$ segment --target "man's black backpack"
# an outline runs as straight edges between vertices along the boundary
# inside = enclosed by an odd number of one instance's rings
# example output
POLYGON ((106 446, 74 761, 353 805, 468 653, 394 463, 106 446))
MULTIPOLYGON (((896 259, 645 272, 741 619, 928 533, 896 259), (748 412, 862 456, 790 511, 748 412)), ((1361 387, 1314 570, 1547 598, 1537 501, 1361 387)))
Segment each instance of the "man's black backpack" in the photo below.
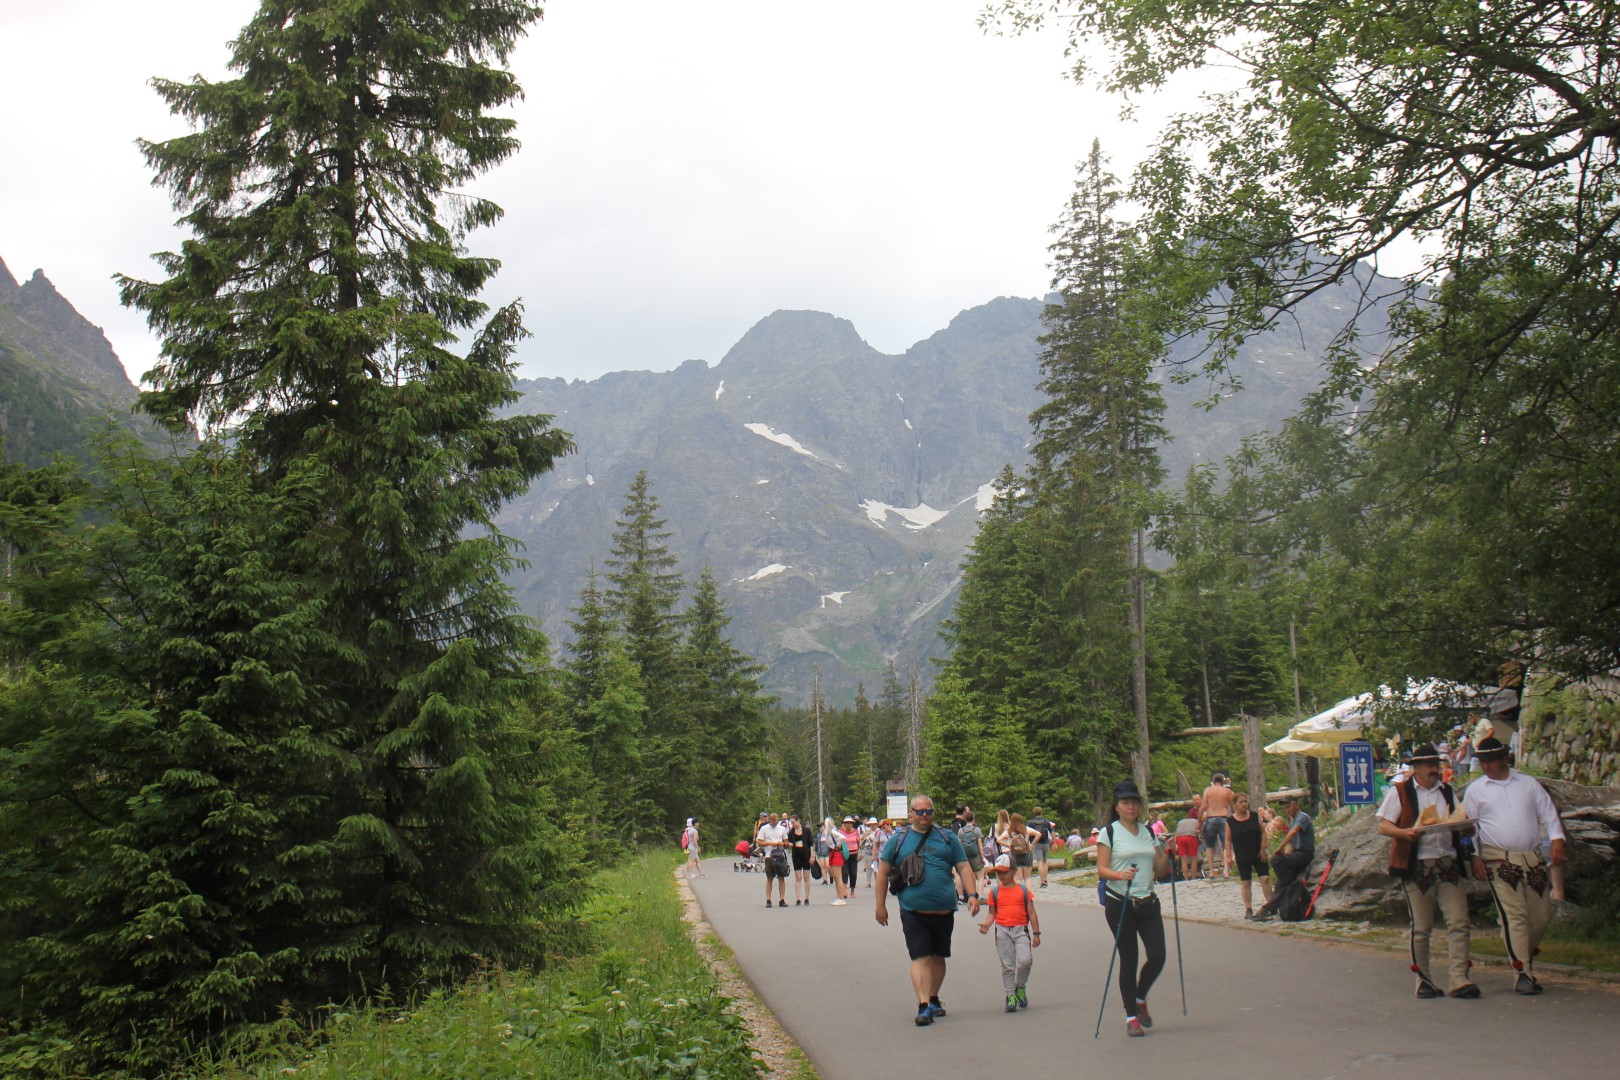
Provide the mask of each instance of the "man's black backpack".
POLYGON ((1305 921, 1310 903, 1310 892, 1305 878, 1301 876, 1291 882, 1277 894, 1273 902, 1275 911, 1281 920, 1292 922, 1305 921))

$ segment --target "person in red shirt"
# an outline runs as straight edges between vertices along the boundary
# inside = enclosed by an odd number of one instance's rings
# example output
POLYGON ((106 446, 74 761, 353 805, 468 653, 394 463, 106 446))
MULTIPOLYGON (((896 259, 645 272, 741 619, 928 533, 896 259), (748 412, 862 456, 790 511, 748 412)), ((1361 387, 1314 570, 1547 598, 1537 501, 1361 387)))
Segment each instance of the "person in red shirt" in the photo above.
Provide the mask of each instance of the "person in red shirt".
POLYGON ((1029 1007, 1026 987, 1032 964, 1032 949, 1039 946, 1041 937, 1033 894, 1026 884, 1015 880, 1016 870, 1009 854, 1001 854, 992 866, 997 880, 990 888, 986 902, 986 915, 979 928, 981 934, 987 933, 993 924, 996 929, 995 942, 1002 969, 1006 1013, 1029 1007))

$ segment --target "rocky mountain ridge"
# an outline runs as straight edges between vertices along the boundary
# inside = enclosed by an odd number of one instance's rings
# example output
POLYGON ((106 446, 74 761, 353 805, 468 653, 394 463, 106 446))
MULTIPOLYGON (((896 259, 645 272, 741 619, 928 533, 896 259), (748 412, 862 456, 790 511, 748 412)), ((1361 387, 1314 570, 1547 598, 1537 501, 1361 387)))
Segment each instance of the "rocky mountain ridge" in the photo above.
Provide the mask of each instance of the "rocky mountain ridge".
MULTIPOLYGON (((1028 414, 1039 404, 1041 300, 1004 297, 961 313, 948 326, 896 357, 875 351, 845 319, 818 312, 778 311, 758 322, 714 367, 695 359, 668 373, 618 372, 589 382, 522 381, 518 411, 548 413, 577 440, 578 451, 502 512, 500 527, 525 543, 529 566, 511 579, 520 602, 559 644, 587 573, 601 566, 627 488, 637 471, 645 468, 672 532, 671 548, 690 577, 707 564, 721 583, 737 645, 766 664, 765 684, 787 702, 802 703, 817 670, 830 699, 847 698, 858 681, 874 693, 890 660, 903 672, 915 663, 926 682, 941 648, 936 634, 961 582, 961 565, 1002 467, 1025 465, 1031 436, 1028 414)), ((1311 300, 1293 325, 1251 341, 1234 369, 1246 388, 1210 410, 1211 388, 1203 381, 1163 384, 1172 442, 1162 450, 1169 476, 1177 483, 1193 461, 1224 458, 1245 435, 1280 423, 1319 380, 1318 356, 1356 300, 1330 290, 1311 300)))

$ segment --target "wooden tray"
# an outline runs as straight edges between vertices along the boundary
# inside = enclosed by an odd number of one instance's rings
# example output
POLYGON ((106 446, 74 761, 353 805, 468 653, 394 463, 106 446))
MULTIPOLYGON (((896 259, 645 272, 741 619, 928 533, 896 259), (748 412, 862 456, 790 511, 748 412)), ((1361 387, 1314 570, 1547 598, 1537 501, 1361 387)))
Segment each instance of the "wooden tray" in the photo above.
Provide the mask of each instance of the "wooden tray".
POLYGON ((1444 821, 1424 826, 1414 826, 1419 833, 1444 832, 1453 832, 1473 828, 1477 823, 1477 819, 1464 819, 1453 821, 1444 821))

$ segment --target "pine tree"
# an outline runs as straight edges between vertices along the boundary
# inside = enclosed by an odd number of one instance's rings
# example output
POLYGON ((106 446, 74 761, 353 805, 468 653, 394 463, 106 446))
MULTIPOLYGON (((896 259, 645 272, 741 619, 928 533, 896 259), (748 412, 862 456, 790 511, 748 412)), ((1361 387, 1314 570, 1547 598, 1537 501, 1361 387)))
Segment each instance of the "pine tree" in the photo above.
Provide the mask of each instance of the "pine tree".
POLYGON ((565 667, 564 690, 567 711, 581 746, 592 787, 589 822, 596 825, 607 806, 614 808, 613 817, 640 821, 649 809, 642 786, 641 757, 647 711, 639 672, 630 658, 605 606, 594 571, 588 577, 570 625, 574 638, 565 667))
POLYGON ((1137 733, 1133 770, 1144 791, 1150 776, 1145 627, 1145 541, 1154 491, 1163 476, 1156 445, 1164 439, 1162 398, 1152 378, 1153 367, 1163 355, 1162 342, 1132 308, 1130 284, 1134 255, 1130 236, 1115 216, 1120 194, 1098 143, 1094 141, 1052 248, 1058 301, 1046 309, 1042 359, 1044 403, 1030 416, 1036 428, 1034 480, 1039 499, 1056 517, 1068 548, 1060 557, 1069 567, 1055 601, 1090 647, 1083 671, 1103 671, 1097 665, 1126 663, 1124 701, 1135 715, 1137 733), (1104 643, 1123 634, 1121 644, 1104 643))
POLYGON ((391 986, 415 989, 466 970, 482 955, 520 962, 538 954, 540 914, 569 895, 534 720, 544 642, 516 612, 500 577, 516 560, 492 516, 570 445, 543 417, 496 417, 515 398, 510 350, 524 332, 515 305, 489 316, 478 296, 497 266, 463 250, 466 232, 499 218, 497 206, 455 190, 516 150, 511 120, 494 115, 520 93, 503 63, 539 7, 516 0, 472 0, 453 6, 380 0, 268 0, 235 42, 230 80, 155 84, 195 133, 142 147, 191 234, 180 252, 160 256, 165 281, 122 280, 124 300, 143 310, 164 346, 142 406, 168 422, 231 432, 217 478, 194 476, 198 536, 129 556, 150 578, 122 584, 140 619, 101 627, 116 654, 144 643, 156 649, 70 730, 106 729, 80 768, 114 778, 83 876, 84 898, 73 924, 42 937, 51 956, 87 967, 85 990, 63 990, 46 1006, 107 1034, 109 1054, 162 1054, 176 1042, 262 1015, 283 997, 297 1007, 391 986), (120 963, 146 976, 131 990, 118 981, 120 963), (472 330, 465 356, 449 347, 472 330))
POLYGON ((685 615, 686 628, 681 667, 690 678, 685 696, 689 710, 692 752, 687 775, 691 797, 710 823, 729 829, 742 829, 752 820, 751 807, 763 790, 768 731, 765 715, 772 699, 761 691, 757 678, 764 668, 736 649, 725 632, 729 622, 712 570, 703 568, 690 610, 685 615))
POLYGON ((689 733, 691 723, 684 691, 687 681, 681 667, 680 644, 681 621, 676 609, 684 587, 677 560, 668 547, 670 534, 644 468, 633 479, 615 529, 610 557, 606 559, 608 586, 604 595, 606 609, 621 629, 629 658, 636 667, 647 708, 643 754, 643 791, 657 809, 659 829, 665 834, 677 833, 686 805, 684 771, 692 765, 697 748, 689 733))

